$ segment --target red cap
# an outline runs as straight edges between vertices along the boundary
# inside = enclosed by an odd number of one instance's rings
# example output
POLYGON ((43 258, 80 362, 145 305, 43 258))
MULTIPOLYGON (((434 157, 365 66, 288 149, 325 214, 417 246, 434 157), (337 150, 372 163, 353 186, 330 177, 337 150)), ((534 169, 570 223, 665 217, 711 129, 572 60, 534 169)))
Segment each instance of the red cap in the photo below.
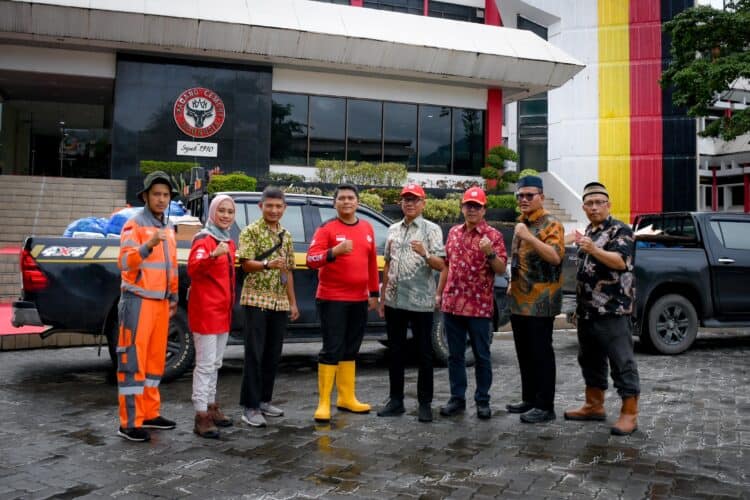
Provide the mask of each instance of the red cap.
POLYGON ((402 190, 400 196, 404 196, 408 194, 413 194, 411 195, 417 196, 424 199, 426 196, 425 192, 420 185, 414 183, 410 183, 405 186, 402 190))
POLYGON ((484 191, 479 187, 475 186, 468 189, 463 195, 462 204, 469 202, 477 203, 483 206, 487 205, 486 204, 486 195, 484 191))

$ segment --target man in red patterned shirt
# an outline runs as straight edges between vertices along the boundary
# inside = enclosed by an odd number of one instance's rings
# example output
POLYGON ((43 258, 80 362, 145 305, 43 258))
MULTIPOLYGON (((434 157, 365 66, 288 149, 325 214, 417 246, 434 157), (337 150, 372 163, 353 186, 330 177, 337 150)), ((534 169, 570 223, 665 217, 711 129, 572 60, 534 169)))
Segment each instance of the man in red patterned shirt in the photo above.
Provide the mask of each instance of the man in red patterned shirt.
POLYGON ((506 267, 507 258, 503 237, 499 231, 489 226, 484 218, 486 211, 486 195, 480 187, 473 187, 464 192, 461 208, 465 222, 450 229, 446 244, 446 267, 441 273, 436 300, 441 306, 449 350, 448 364, 451 398, 440 410, 442 416, 454 416, 466 410, 465 393, 467 385, 465 362, 465 351, 467 334, 476 358, 475 373, 476 381, 475 402, 479 419, 489 419, 491 415, 489 390, 492 382, 492 371, 490 349, 492 331, 491 324, 494 308, 493 286, 495 274, 504 274, 506 267))
POLYGON ((316 230, 309 248, 306 261, 309 268, 319 270, 319 280, 316 297, 321 326, 323 345, 318 358, 319 404, 313 418, 319 422, 330 422, 330 397, 334 380, 336 381, 338 396, 336 405, 338 409, 356 413, 368 413, 371 405, 357 401, 355 393, 355 359, 360 347, 366 326, 368 310, 376 310, 379 302, 379 281, 376 245, 373 228, 367 221, 359 219, 356 214, 359 201, 357 188, 349 183, 337 186, 334 196, 334 206, 338 217, 325 222, 316 230))

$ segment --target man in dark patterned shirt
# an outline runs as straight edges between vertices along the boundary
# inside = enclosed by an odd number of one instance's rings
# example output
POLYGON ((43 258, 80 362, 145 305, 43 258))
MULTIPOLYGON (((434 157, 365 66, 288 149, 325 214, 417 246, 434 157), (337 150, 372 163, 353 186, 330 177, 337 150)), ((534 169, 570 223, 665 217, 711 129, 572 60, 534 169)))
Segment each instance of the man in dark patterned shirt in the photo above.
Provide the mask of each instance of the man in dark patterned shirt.
POLYGON ((516 196, 521 213, 515 228, 512 246, 510 294, 509 300, 514 341, 521 376, 522 402, 505 406, 510 413, 520 413, 520 420, 525 423, 544 423, 555 419, 554 400, 556 377, 556 367, 552 339, 554 317, 561 312, 562 294, 562 259, 564 255, 564 228, 558 219, 544 209, 543 180, 535 175, 519 178, 516 196))
POLYGON ((634 358, 631 317, 634 297, 633 263, 634 239, 632 229, 622 222, 611 217, 609 196, 604 184, 593 182, 584 186, 583 199, 583 208, 590 222, 583 236, 577 232, 575 240, 578 247, 577 294, 577 320, 579 347, 578 359, 586 386, 585 393, 586 403, 580 408, 564 412, 565 419, 584 421, 605 421, 604 394, 608 386, 607 371, 608 359, 614 384, 623 401, 620 417, 611 429, 613 435, 630 435, 637 429, 638 400, 640 391, 638 369, 634 358))

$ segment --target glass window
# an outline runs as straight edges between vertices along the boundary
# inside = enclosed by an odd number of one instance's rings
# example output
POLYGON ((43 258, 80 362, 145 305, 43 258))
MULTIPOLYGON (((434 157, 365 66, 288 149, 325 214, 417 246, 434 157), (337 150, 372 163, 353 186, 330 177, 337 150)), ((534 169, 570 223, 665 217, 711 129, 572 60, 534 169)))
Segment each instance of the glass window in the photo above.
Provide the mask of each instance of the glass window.
POLYGON ((400 12, 421 15, 423 15, 424 9, 424 5, 423 0, 364 0, 363 5, 364 7, 390 11, 400 12))
POLYGON ((342 98, 310 96, 310 164, 314 164, 316 159, 333 160, 343 160, 345 156, 345 116, 346 100, 342 98))
POLYGON ((730 188, 731 194, 731 204, 735 206, 739 205, 740 206, 744 206, 744 186, 733 186, 730 188))
POLYGON ((431 17, 439 17, 448 19, 484 24, 484 9, 451 3, 430 0, 428 7, 428 15, 431 17))
MULTIPOLYGON (((291 233, 293 242, 304 242, 305 238, 302 211, 302 206, 298 205, 288 205, 281 220, 281 225, 291 233)), ((247 215, 247 220, 251 223, 256 221, 262 216, 259 205, 255 203, 246 203, 247 215)), ((240 228, 245 228, 245 224, 240 228)))
POLYGON ((750 224, 745 222, 725 221, 720 221, 719 224, 725 247, 729 249, 746 250, 750 250, 750 224))
POLYGON ((484 161, 484 112, 480 110, 453 108, 453 173, 460 175, 478 175, 484 161))
POLYGON ((416 152, 417 148, 417 105, 389 102, 385 102, 383 111, 384 129, 384 149, 383 162, 395 162, 406 164, 409 170, 415 170, 417 162, 416 152))
POLYGON ((451 169, 451 108, 444 106, 435 106, 419 105, 419 172, 442 172, 449 173, 451 169))
POLYGON ((519 166, 520 170, 531 168, 541 172, 547 170, 547 141, 545 137, 539 139, 535 138, 524 137, 519 139, 519 166))
POLYGON ((381 162, 382 157, 382 102, 376 101, 349 99, 347 103, 347 160, 356 161, 381 162))
POLYGON ((307 140, 308 96, 296 94, 272 93, 271 163, 291 165, 307 165, 307 140))
MULTIPOLYGON (((385 242, 387 238, 388 226, 382 222, 359 210, 356 215, 363 220, 365 220, 372 225, 375 235, 376 247, 379 255, 383 254, 385 242)), ((337 217, 337 213, 334 207, 319 206, 321 221, 325 221, 337 217)))

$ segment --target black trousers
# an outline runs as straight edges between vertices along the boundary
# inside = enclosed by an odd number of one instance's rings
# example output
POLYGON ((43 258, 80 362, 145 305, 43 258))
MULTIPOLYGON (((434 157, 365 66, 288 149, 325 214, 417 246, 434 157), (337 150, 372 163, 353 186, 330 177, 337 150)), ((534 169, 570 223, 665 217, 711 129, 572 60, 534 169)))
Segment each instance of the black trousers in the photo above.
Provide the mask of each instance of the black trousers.
POLYGON ((515 346, 521 375, 523 401, 530 403, 536 408, 553 412, 556 378, 556 367, 554 351, 552 345, 552 337, 554 317, 539 317, 533 316, 511 315, 511 321, 515 346))
POLYGON ((271 402, 276 373, 283 346, 283 340, 288 321, 289 311, 271 311, 255 307, 245 306, 244 343, 244 363, 241 389, 240 404, 247 408, 259 408, 261 402, 271 402))
POLYGON ((406 357, 406 339, 407 329, 410 325, 417 346, 418 368, 417 394, 419 403, 431 403, 433 396, 433 351, 432 340, 433 312, 410 311, 386 306, 385 311, 386 326, 389 349, 390 364, 389 368, 390 398, 403 400, 404 396, 404 377, 406 357))
POLYGON ((368 301, 347 302, 343 301, 317 300, 317 306, 320 319, 323 345, 318 357, 319 364, 337 365, 340 361, 354 361, 362 342, 367 321, 368 307, 368 301))
POLYGON ((633 350, 632 325, 630 316, 596 316, 586 319, 578 318, 578 332, 579 350, 578 359, 586 385, 606 390, 608 386, 607 371, 608 360, 611 374, 617 392, 622 397, 634 396, 640 394, 639 376, 633 350))

